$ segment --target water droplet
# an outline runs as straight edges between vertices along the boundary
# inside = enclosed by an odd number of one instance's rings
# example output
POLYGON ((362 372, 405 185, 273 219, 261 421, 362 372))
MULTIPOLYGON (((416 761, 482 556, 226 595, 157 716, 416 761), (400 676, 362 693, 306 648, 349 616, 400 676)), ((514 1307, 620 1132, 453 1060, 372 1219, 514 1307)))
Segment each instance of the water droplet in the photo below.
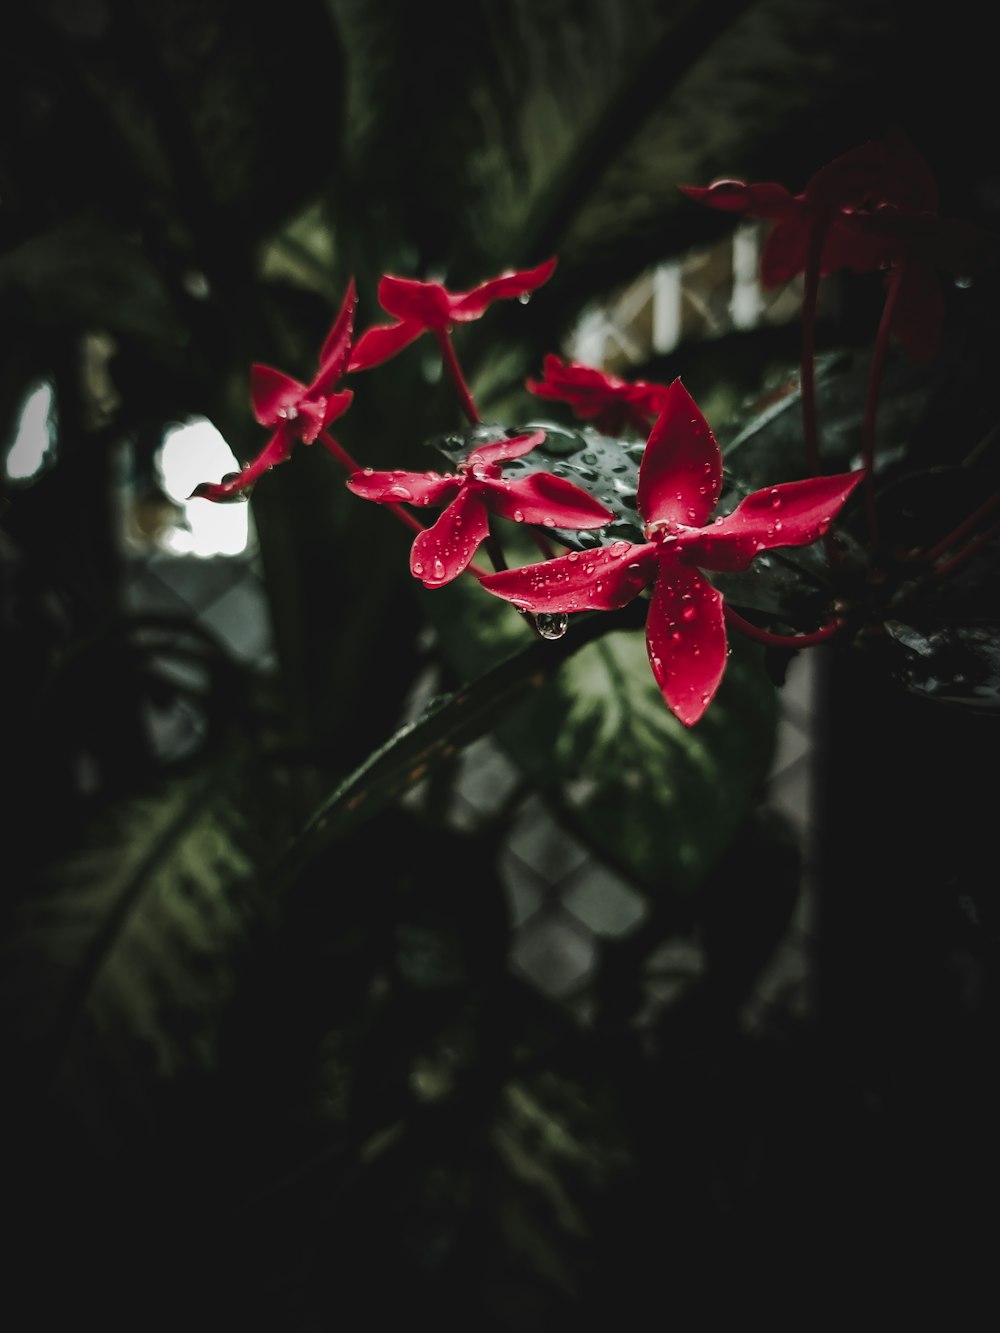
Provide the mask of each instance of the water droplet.
POLYGON ((682 618, 689 623, 695 619, 697 614, 696 608, 692 605, 690 605, 685 607, 682 613, 682 618))
POLYGON ((363 470, 363 474, 366 476, 372 476, 374 473, 374 469, 371 467, 365 467, 363 470))
POLYGON ((775 520, 774 529, 776 532, 780 532, 782 528, 782 523, 780 519, 779 520, 775 520))
POLYGON ((520 523, 524 521, 524 516, 523 511, 518 509, 514 511, 513 515, 514 521, 520 523))
POLYGON ((433 566, 433 573, 435 580, 442 580, 445 576, 445 569, 444 565, 440 559, 435 559, 433 566))
POLYGON ((543 520, 543 525, 552 529, 555 525, 555 521, 551 517, 547 516, 543 520))
POLYGON ((781 497, 777 489, 778 488, 771 488, 769 493, 772 507, 777 508, 781 506, 781 497))
POLYGON ((566 633, 568 626, 568 616, 563 613, 538 613, 535 618, 536 626, 541 637, 551 640, 559 639, 566 633))
POLYGON ((527 305, 531 298, 531 292, 524 292, 519 295, 518 298, 519 303, 523 305, 527 305))
POLYGON ((404 501, 408 501, 412 499, 412 493, 406 488, 400 485, 392 485, 386 493, 388 497, 404 501))
POLYGON ((420 562, 415 562, 413 566, 413 570, 415 574, 419 576, 423 574, 424 568, 423 564, 420 562))
POLYGON ((569 561, 574 563, 578 561, 580 557, 580 553, 576 551, 571 551, 568 557, 569 561))

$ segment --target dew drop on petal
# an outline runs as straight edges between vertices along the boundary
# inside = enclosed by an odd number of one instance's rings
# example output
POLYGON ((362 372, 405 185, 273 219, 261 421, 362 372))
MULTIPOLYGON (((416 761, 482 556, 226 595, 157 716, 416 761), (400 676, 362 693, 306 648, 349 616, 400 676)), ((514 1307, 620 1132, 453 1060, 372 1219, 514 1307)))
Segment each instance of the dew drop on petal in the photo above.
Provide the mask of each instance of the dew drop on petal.
POLYGON ((696 609, 693 605, 688 605, 683 609, 682 616, 683 620, 690 623, 695 619, 697 614, 696 609))
POLYGON ((419 576, 423 574, 424 568, 423 564, 420 562, 415 562, 413 566, 413 570, 415 574, 419 576))
POLYGON ((434 559, 432 572, 435 580, 440 580, 444 578, 445 574, 445 567, 440 559, 434 559))
POLYGON ((407 488, 400 485, 393 485, 387 490, 386 495, 391 498, 406 501, 412 500, 412 494, 407 488))
POLYGON ((371 467, 365 467, 363 470, 363 474, 366 476, 372 476, 374 473, 374 469, 371 467))
POLYGON ((571 551, 568 557, 569 561, 575 563, 579 560, 580 554, 578 551, 571 551))
POLYGON ((513 514, 514 521, 520 523, 524 521, 524 516, 523 511, 519 510, 515 510, 513 514))

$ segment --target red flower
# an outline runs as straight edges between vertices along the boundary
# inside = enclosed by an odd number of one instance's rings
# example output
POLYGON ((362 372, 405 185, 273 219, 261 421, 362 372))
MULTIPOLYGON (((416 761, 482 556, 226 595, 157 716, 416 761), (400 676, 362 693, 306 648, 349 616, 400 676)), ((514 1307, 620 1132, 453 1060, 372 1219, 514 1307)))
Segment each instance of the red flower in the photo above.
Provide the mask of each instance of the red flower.
POLYGON ((535 613, 618 609, 651 585, 652 593, 646 624, 646 643, 652 669, 667 706, 689 727, 701 717, 721 682, 728 653, 722 595, 699 570, 744 571, 759 552, 777 547, 808 545, 825 532, 862 476, 861 471, 782 484, 748 495, 731 513, 704 527, 719 497, 722 481, 722 455, 706 420, 678 378, 667 389, 667 401, 650 434, 639 470, 637 504, 647 541, 641 545, 618 540, 611 545, 484 577, 481 586, 519 607, 535 613))
POLYGON ((215 483, 201 483, 191 495, 217 501, 231 499, 247 491, 264 472, 288 459, 296 442, 311 444, 318 438, 338 457, 343 453, 326 431, 327 426, 346 411, 353 397, 352 391, 332 392, 333 387, 343 375, 349 354, 356 302, 356 283, 351 278, 339 313, 321 349, 317 373, 308 387, 269 365, 253 364, 251 371, 251 400, 255 417, 260 424, 276 429, 259 455, 230 479, 215 483))
POLYGON ((823 277, 845 267, 861 273, 882 267, 885 249, 855 226, 856 211, 866 205, 870 210, 887 203, 924 206, 935 184, 925 165, 903 136, 896 131, 882 140, 871 141, 836 158, 812 176, 801 194, 793 196, 784 185, 773 183, 748 184, 740 180, 720 180, 707 187, 679 186, 684 195, 712 207, 774 222, 761 256, 761 279, 766 288, 780 285, 805 270, 812 236, 817 227, 826 229, 819 271, 823 277))
POLYGON ((446 335, 454 323, 468 322, 480 318, 494 300, 526 296, 545 283, 555 270, 557 260, 552 258, 535 269, 505 273, 464 292, 450 292, 441 284, 385 275, 379 283, 378 295, 381 306, 395 318, 395 323, 371 327, 361 336, 353 350, 348 368, 351 372, 367 369, 387 361, 425 332, 432 331, 439 335, 446 335))
POLYGON ((356 495, 382 503, 446 506, 434 525, 418 534, 411 549, 410 564, 411 573, 430 589, 450 582, 466 569, 479 545, 489 536, 489 513, 518 522, 575 529, 601 527, 615 516, 585 491, 565 479, 540 471, 516 481, 503 480, 500 462, 524 456, 546 437, 542 430, 476 447, 456 474, 419 473, 399 470, 378 472, 367 468, 354 474, 346 484, 356 495))
POLYGON ((593 419, 600 431, 619 436, 628 425, 646 433, 666 403, 667 386, 639 381, 629 382, 578 362, 563 362, 557 355, 549 354, 544 359, 542 380, 528 379, 525 386, 538 397, 569 402, 578 419, 593 419))
POLYGON ((817 172, 799 195, 792 196, 783 185, 772 183, 748 184, 739 180, 720 180, 707 187, 679 186, 688 197, 712 207, 774 222, 761 255, 761 280, 766 288, 776 287, 808 269, 811 246, 819 246, 818 273, 822 278, 846 267, 858 273, 904 267, 893 303, 891 331, 914 361, 928 361, 938 350, 945 298, 935 269, 941 268, 955 276, 968 275, 983 267, 989 238, 970 225, 937 216, 938 188, 930 168, 903 132, 894 129, 881 140, 873 140, 842 155, 817 172))

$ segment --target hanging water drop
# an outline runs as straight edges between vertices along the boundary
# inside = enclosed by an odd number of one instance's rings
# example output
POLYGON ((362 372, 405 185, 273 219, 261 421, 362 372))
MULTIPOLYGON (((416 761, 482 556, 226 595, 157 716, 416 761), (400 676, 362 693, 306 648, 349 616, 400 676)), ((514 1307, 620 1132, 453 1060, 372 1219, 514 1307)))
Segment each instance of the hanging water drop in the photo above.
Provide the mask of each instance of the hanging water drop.
POLYGON ((543 639, 554 640, 563 637, 567 631, 569 620, 567 615, 563 613, 538 613, 535 617, 535 621, 538 632, 543 639))

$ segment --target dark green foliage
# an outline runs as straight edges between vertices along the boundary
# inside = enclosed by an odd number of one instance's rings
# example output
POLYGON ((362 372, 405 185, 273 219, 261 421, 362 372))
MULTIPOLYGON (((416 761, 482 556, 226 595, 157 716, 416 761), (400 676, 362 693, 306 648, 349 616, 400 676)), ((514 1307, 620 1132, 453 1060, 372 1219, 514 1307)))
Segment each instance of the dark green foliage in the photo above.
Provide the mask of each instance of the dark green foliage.
MULTIPOLYGON (((1000 230, 992 37, 972 0, 939 11, 870 0, 516 0, 433 7, 397 1, 49 0, 7 14, 0 51, 0 429, 7 457, 29 389, 52 384, 52 446, 38 474, 0 481, 0 704, 6 771, 0 911, 4 1201, 12 1233, 0 1320, 13 1333, 92 1326, 113 1333, 318 1333, 416 1324, 481 1333, 548 1333, 775 1320, 810 1329, 843 1297, 891 1328, 924 1311, 929 1284, 946 1279, 950 1326, 991 1273, 995 1250, 998 878, 992 837, 998 692, 997 545, 991 533, 947 581, 913 560, 1000 489, 996 396, 998 273, 947 291, 943 354, 919 369, 890 351, 879 405, 878 518, 887 561, 872 578, 861 497, 846 513, 835 577, 821 547, 773 552, 717 584, 749 620, 790 631, 814 629, 837 599, 848 632, 821 661, 812 844, 765 801, 790 653, 738 639, 713 710, 688 731, 664 708, 644 660, 644 599, 539 642, 518 612, 464 580, 430 592, 408 576, 409 534, 346 491, 338 464, 318 444, 261 479, 251 501, 277 665, 234 657, 189 606, 135 610, 120 501, 124 457, 151 523, 168 507, 152 466, 165 429, 203 414, 247 461, 267 439, 248 406, 248 368, 260 361, 307 379, 350 275, 359 283, 358 331, 380 321, 379 276, 441 277, 455 290, 558 254, 558 270, 526 307, 503 301, 454 339, 486 427, 464 427, 429 338, 350 382, 356 396, 336 435, 365 466, 427 469, 461 461, 473 441, 544 424, 549 438, 509 474, 545 468, 594 490, 616 515, 603 532, 547 534, 567 548, 641 537, 634 499, 643 439, 610 440, 524 388, 583 315, 643 273, 728 235, 737 219, 696 207, 675 188, 724 175, 800 186, 834 155, 899 124, 935 170, 945 215, 1000 230), (509 851, 524 809, 541 810, 586 866, 638 904, 629 930, 590 932, 586 969, 562 995, 546 995, 517 963, 509 851), (154 723, 181 715, 193 724, 182 753, 167 753, 154 723), (468 761, 478 743, 495 747, 477 806, 468 761)), ((687 339, 630 373, 663 384, 681 375, 717 434, 727 469, 720 513, 752 490, 803 474, 797 322, 687 339)), ((820 322, 817 399, 827 471, 856 467, 882 276, 845 274, 820 322)), ((192 586, 210 587, 220 567, 192 563, 192 586)), ((561 913, 551 884, 530 911, 561 913)))

